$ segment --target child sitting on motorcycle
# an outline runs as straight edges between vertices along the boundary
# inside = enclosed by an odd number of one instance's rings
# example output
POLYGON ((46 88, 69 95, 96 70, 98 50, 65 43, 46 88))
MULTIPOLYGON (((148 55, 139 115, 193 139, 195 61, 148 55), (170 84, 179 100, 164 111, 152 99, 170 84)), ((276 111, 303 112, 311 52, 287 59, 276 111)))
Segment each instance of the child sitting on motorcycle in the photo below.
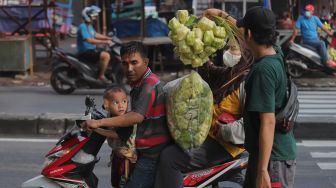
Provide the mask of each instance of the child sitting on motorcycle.
MULTIPOLYGON (((132 132, 132 127, 111 128, 107 129, 100 128, 94 129, 94 131, 106 137, 109 145, 112 149, 111 158, 111 182, 112 186, 117 188, 126 181, 128 174, 128 165, 128 160, 132 163, 135 163, 137 159, 137 155, 135 151, 134 138, 135 140, 136 125, 135 125, 132 132)), ((114 86, 109 88, 104 92, 103 101, 103 108, 107 113, 107 117, 113 117, 122 115, 127 112, 128 104, 128 100, 126 92, 122 87, 114 86)), ((130 168, 133 166, 131 163, 130 168)))

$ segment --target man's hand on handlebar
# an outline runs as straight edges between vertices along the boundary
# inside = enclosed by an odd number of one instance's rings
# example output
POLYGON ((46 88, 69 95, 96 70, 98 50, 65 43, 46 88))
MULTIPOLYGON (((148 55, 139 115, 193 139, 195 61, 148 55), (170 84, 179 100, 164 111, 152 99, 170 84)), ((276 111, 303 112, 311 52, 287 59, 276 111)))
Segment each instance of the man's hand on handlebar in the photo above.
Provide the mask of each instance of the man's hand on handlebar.
POLYGON ((329 31, 328 34, 330 37, 334 37, 334 31, 329 31))
POLYGON ((87 120, 81 124, 81 127, 84 129, 90 129, 88 130, 92 129, 95 129, 100 127, 99 124, 100 126, 99 120, 95 120, 92 119, 88 120, 87 120))
POLYGON ((109 47, 113 46, 114 44, 112 40, 107 40, 106 43, 109 47))

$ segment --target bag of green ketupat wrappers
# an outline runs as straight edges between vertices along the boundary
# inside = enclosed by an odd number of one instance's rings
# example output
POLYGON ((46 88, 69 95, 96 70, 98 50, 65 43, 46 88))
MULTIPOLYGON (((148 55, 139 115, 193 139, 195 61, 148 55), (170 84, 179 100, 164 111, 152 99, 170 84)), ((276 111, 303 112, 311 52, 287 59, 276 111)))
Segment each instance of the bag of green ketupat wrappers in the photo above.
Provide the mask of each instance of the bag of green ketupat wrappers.
POLYGON ((204 142, 208 135, 212 120, 213 96, 210 88, 207 83, 203 80, 197 72, 192 72, 192 73, 176 80, 169 82, 163 87, 166 94, 166 100, 167 116, 168 126, 172 136, 176 143, 186 152, 198 147, 204 142))

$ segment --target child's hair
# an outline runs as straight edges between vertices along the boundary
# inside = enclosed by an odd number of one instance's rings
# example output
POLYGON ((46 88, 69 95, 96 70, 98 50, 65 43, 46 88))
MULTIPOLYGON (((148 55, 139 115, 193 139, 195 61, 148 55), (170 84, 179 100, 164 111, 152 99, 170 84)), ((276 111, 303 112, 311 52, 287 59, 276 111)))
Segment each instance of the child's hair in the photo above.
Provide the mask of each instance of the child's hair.
POLYGON ((127 94, 126 90, 121 86, 119 85, 116 85, 112 86, 106 89, 104 92, 103 98, 106 99, 111 100, 112 96, 112 93, 121 92, 125 92, 123 93, 127 94))
POLYGON ((126 43, 122 45, 120 51, 120 55, 122 56, 126 54, 140 53, 138 54, 140 54, 142 58, 147 58, 147 50, 145 46, 144 46, 142 42, 135 41, 131 41, 131 42, 126 43))

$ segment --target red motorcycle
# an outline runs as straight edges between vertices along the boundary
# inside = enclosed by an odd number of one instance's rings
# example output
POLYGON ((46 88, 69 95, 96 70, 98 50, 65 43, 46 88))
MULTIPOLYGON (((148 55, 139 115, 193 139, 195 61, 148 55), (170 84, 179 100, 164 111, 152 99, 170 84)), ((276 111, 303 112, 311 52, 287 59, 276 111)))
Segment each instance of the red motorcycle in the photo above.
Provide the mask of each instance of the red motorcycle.
MULTIPOLYGON (((80 124, 86 119, 101 119, 105 117, 102 113, 95 108, 94 99, 90 97, 86 97, 85 101, 86 109, 84 118, 80 120, 76 120, 76 125, 62 137, 59 140, 53 148, 46 154, 46 158, 40 175, 28 180, 21 185, 21 187, 55 188, 94 188, 98 187, 98 179, 93 172, 95 165, 99 160, 97 154, 101 148, 106 139, 105 137, 100 135, 95 132, 88 133, 88 132, 80 128, 80 124), (85 151, 90 157, 83 163, 76 162, 74 159, 80 151, 85 151)), ((186 173, 183 182, 184 187, 189 187, 200 188, 208 185, 212 185, 212 187, 218 187, 218 183, 222 181, 229 181, 235 175, 247 167, 248 155, 244 153, 229 161, 225 161, 206 169, 188 173, 186 173)), ((121 187, 126 183, 123 181, 121 187)), ((124 173, 128 173, 127 169, 124 173)), ((125 174, 126 178, 129 174, 125 174)), ((128 133, 131 134, 132 130, 128 133)))
MULTIPOLYGON (((89 188, 98 186, 98 179, 93 172, 94 166, 99 160, 97 154, 101 148, 107 137, 102 136, 95 132, 88 133, 87 131, 80 129, 80 124, 85 120, 81 120, 76 120, 76 125, 62 137, 59 140, 56 144, 46 155, 46 157, 41 174, 23 183, 21 187, 57 188, 65 187, 63 188, 89 188), (85 163, 80 163, 73 160, 80 151, 84 151, 89 157, 85 163)), ((86 109, 84 119, 103 119, 105 116, 95 108, 94 99, 87 96, 85 101, 86 109)))

